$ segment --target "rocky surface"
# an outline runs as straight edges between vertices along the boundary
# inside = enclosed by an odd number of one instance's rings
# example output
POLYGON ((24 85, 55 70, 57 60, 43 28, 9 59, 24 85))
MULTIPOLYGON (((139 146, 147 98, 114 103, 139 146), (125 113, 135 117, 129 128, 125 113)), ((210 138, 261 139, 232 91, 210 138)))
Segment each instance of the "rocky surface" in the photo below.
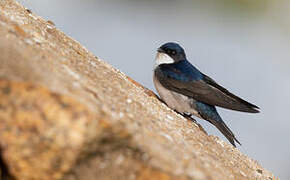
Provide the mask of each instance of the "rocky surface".
POLYGON ((56 28, 52 22, 45 20, 26 9, 13 0, 0 0, 0 154, 0 173, 3 179, 65 179, 69 180, 82 179, 137 179, 141 180, 150 179, 183 179, 206 180, 217 179, 272 179, 273 175, 257 163, 217 137, 207 135, 196 125, 167 108, 153 93, 111 66, 93 55, 77 42, 67 36, 56 28))

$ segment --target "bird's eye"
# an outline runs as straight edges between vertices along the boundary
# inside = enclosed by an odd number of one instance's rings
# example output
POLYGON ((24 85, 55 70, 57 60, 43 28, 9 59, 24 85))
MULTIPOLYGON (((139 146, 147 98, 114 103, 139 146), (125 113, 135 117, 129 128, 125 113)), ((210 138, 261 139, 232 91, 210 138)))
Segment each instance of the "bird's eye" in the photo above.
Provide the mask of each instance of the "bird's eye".
POLYGON ((167 50, 167 54, 171 54, 171 50, 167 50))
POLYGON ((173 50, 171 53, 173 55, 177 54, 175 53, 177 52, 173 50))

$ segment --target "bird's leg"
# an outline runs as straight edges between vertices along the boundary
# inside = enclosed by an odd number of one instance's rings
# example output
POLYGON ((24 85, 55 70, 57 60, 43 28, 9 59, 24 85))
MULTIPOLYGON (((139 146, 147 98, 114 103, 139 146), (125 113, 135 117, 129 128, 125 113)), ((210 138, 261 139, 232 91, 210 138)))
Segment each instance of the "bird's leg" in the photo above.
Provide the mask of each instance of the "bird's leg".
POLYGON ((191 114, 187 113, 181 113, 175 110, 174 111, 178 114, 179 114, 189 120, 193 122, 197 125, 198 125, 199 129, 207 135, 208 135, 208 134, 200 124, 198 123, 197 122, 192 116, 191 114))
POLYGON ((176 113, 184 117, 189 120, 194 121, 192 122, 196 122, 196 120, 192 118, 190 114, 178 112, 177 110, 174 110, 176 113))
POLYGON ((197 121, 193 118, 191 114, 187 113, 183 113, 182 116, 191 121, 192 121, 197 124, 197 121))
POLYGON ((176 112, 178 113, 182 115, 182 116, 191 121, 198 125, 199 129, 205 133, 207 136, 208 134, 207 133, 201 125, 193 118, 191 114, 185 113, 181 114, 182 113, 176 112))

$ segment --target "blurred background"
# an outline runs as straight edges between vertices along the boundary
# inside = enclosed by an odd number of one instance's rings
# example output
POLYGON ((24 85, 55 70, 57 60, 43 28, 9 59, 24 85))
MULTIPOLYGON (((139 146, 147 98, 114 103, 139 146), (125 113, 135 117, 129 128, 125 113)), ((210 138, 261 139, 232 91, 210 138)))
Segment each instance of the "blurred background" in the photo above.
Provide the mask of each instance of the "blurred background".
MULTIPOLYGON (((155 91, 152 80, 154 60, 157 48, 165 42, 172 41, 180 43, 186 50, 188 59, 203 72, 234 93, 257 105, 262 109, 260 114, 250 114, 218 109, 225 122, 229 125, 242 144, 238 148, 243 152, 282 179, 290 179, 290 120, 289 116, 290 96, 290 1, 284 0, 271 1, 267 0, 190 0, 121 0, 24 0, 17 0, 22 4, 47 20, 53 21, 59 29, 78 41, 97 56, 109 63, 145 86, 155 91)), ((217 130, 206 122, 198 120, 210 134, 214 134, 226 140, 217 130)))

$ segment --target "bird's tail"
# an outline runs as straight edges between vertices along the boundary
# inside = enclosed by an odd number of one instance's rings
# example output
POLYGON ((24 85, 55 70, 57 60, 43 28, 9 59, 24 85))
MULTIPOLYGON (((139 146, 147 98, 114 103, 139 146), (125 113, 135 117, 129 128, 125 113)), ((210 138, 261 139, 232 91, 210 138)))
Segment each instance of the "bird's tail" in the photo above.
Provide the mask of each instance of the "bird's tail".
POLYGON ((241 144, 236 138, 232 131, 229 128, 223 121, 216 109, 215 106, 210 105, 200 102, 196 102, 195 104, 200 116, 204 119, 208 121, 219 129, 219 130, 228 140, 234 147, 236 147, 235 142, 236 142, 241 145, 241 144))
POLYGON ((228 140, 234 147, 236 147, 235 142, 236 142, 240 145, 242 144, 238 141, 233 133, 229 128, 223 121, 224 120, 219 119, 221 120, 212 122, 211 123, 216 126, 219 130, 228 140))

